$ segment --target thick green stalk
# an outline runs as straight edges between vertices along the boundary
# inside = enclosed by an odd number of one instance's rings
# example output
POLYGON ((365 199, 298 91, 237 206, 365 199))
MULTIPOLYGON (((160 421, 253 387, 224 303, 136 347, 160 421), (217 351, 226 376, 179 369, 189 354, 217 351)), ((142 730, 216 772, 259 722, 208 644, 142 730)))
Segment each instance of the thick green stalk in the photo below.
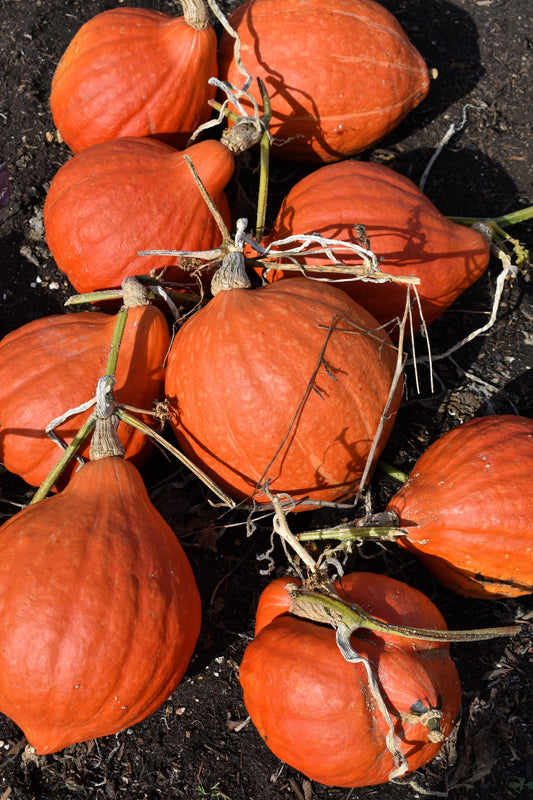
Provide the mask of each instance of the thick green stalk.
POLYGON ((266 217, 266 213, 268 194, 270 146, 271 140, 268 128, 272 113, 270 101, 265 85, 260 78, 257 78, 263 106, 263 113, 261 121, 264 128, 260 143, 260 169, 255 237, 257 242, 260 242, 263 237, 266 217))
POLYGON ((116 369, 120 347, 127 319, 128 309, 123 305, 117 314, 107 359, 104 375, 114 377, 116 369))
POLYGON ((336 540, 342 542, 350 542, 359 539, 373 539, 395 541, 400 537, 408 535, 408 531, 402 528, 385 526, 343 526, 332 528, 300 532, 295 537, 300 541, 336 540))
MULTIPOLYGON (((46 497, 66 467, 75 456, 82 444, 92 432, 96 424, 96 415, 93 411, 47 476, 29 503, 35 503, 46 497)), ((127 319, 128 310, 124 305, 117 314, 104 374, 111 377, 115 374, 120 345, 127 319)))
MULTIPOLYGON (((231 121, 235 123, 239 118, 237 114, 229 109, 225 108, 224 111, 224 116, 228 118, 231 121)), ((222 104, 215 100, 210 100, 208 104, 212 107, 219 112, 222 110, 222 104)))
POLYGON ((30 504, 33 504, 45 498, 56 482, 66 467, 75 456, 77 452, 83 443, 93 431, 96 424, 96 416, 93 411, 61 456, 31 499, 30 504))
POLYGON ((122 299, 122 289, 111 289, 109 290, 102 290, 83 294, 73 295, 66 300, 64 305, 69 306, 90 303, 98 303, 104 301, 122 299))
POLYGON ((491 223, 494 223, 501 228, 504 228, 527 221, 533 218, 533 205, 523 209, 490 219, 452 216, 448 217, 451 221, 468 226, 470 226, 478 222, 484 222, 491 227, 491 223))
POLYGON ((298 588, 289 583, 287 590, 291 597, 290 613, 305 618, 329 624, 336 628, 340 625, 346 626, 352 633, 361 628, 381 633, 391 634, 404 638, 440 642, 471 642, 518 634, 521 626, 511 626, 459 631, 437 630, 409 627, 385 622, 374 617, 356 604, 348 604, 330 594, 298 588))
POLYGON ((506 233, 505 228, 533 218, 533 206, 492 219, 481 219, 461 217, 449 217, 451 221, 465 225, 472 226, 476 223, 481 223, 483 227, 490 230, 493 247, 497 248, 498 253, 511 263, 514 255, 514 265, 520 269, 530 267, 530 253, 519 241, 506 233), (512 245, 512 252, 508 250, 507 244, 512 245))
MULTIPOLYGON (((68 306, 91 303, 98 303, 113 300, 121 300, 123 296, 123 289, 110 289, 81 294, 72 296, 65 301, 65 306, 68 306)), ((165 293, 174 301, 180 302, 197 303, 200 299, 199 295, 193 294, 189 292, 183 292, 173 291, 165 289, 165 293)), ((147 297, 152 300, 160 295, 151 288, 154 284, 154 278, 151 276, 137 276, 136 280, 147 287, 147 297)))

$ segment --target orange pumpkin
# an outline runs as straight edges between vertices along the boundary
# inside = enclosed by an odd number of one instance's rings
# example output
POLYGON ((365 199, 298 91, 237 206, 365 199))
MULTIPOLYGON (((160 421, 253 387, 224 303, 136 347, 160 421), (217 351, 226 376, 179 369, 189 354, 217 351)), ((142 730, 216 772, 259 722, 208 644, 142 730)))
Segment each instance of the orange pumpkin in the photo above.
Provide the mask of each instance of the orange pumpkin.
POLYGON ((407 481, 391 500, 388 508, 398 514, 401 527, 407 529, 408 535, 397 540, 399 544, 415 554, 444 586, 461 595, 480 598, 513 597, 533 593, 533 530, 531 522, 530 501, 533 490, 533 420, 515 415, 492 415, 467 421, 443 435, 426 450, 416 463, 407 481))
MULTIPOLYGON (((429 325, 437 319, 461 293, 483 274, 490 259, 490 247, 480 232, 448 220, 410 180, 383 165, 359 161, 347 161, 322 167, 300 180, 285 197, 273 226, 263 245, 291 235, 317 233, 326 238, 360 244, 354 225, 363 225, 370 242, 370 247, 380 260, 380 269, 385 273, 420 278, 417 288, 424 321, 429 325)), ((343 280, 337 284, 383 324, 402 318, 406 301, 406 285, 391 282, 381 283, 358 280, 346 281, 347 275, 332 272, 328 277, 343 280)), ((306 256, 305 252, 296 259, 303 265, 327 265, 331 262, 324 256, 306 256)), ((417 333, 421 324, 420 308, 411 289, 413 330, 417 333)), ((270 281, 295 274, 279 268, 273 263, 265 277, 270 281)), ((360 257, 352 253, 337 251, 338 259, 346 264, 361 264, 360 257)))
MULTIPOLYGON (((44 433, 48 424, 68 410, 88 401, 95 395, 97 381, 104 373, 116 316, 98 312, 82 311, 74 314, 62 314, 32 321, 7 335, 0 343, 0 458, 7 469, 19 475, 32 486, 40 485, 61 455, 61 449, 44 433)), ((138 305, 129 309, 126 325, 119 352, 114 393, 116 400, 138 408, 151 410, 155 401, 163 399, 164 361, 169 345, 169 329, 163 313, 151 305, 138 305)), ((118 431, 128 458, 140 465, 152 449, 144 434, 121 423, 118 431)), ((89 415, 89 410, 71 416, 54 430, 68 445, 89 415)), ((141 414, 144 423, 153 426, 154 417, 141 414)), ((72 464, 61 477, 60 486, 72 472, 72 464)), ((80 455, 88 457, 88 444, 81 448, 80 455)))
POLYGON ((156 11, 142 8, 118 7, 98 14, 85 23, 73 38, 60 60, 53 77, 50 104, 54 122, 62 138, 75 153, 92 145, 118 137, 155 135, 169 139, 169 143, 184 147, 194 130, 211 116, 208 100, 214 97, 215 89, 208 84, 209 78, 217 76, 216 37, 202 0, 181 0, 185 16, 175 17, 156 11))
MULTIPOLYGON (((271 492, 288 494, 296 501, 307 499, 333 501, 348 497, 358 486, 386 403, 396 364, 397 352, 372 317, 340 290, 301 278, 256 289, 232 288, 219 291, 207 305, 188 319, 175 336, 167 363, 165 390, 170 406, 170 423, 184 451, 231 496, 268 502, 263 486, 268 479, 271 492)), ((388 438, 401 397, 401 380, 396 388, 374 458, 378 457, 388 438)))
POLYGON ((79 293, 120 286, 125 277, 145 274, 168 267, 164 279, 187 283, 197 289, 197 281, 178 265, 175 257, 138 255, 138 251, 156 249, 198 251, 217 247, 221 241, 221 235, 184 158, 184 153, 190 157, 203 183, 227 224, 231 228, 230 212, 224 190, 234 171, 234 156, 227 146, 216 140, 202 141, 181 152, 166 144, 149 138, 125 137, 98 144, 81 152, 62 165, 53 178, 44 204, 44 223, 46 240, 58 267, 65 273, 79 293))
MULTIPOLYGON (((239 673, 246 708, 259 733, 276 756, 319 783, 347 787, 359 787, 387 782, 395 764, 385 742, 388 726, 382 713, 373 701, 364 667, 345 660, 338 647, 333 628, 290 615, 290 597, 285 586, 299 583, 296 579, 278 578, 266 587, 260 598, 257 611, 255 637, 245 650, 239 673)), ((393 722, 399 748, 407 760, 409 771, 413 771, 434 757, 453 728, 461 699, 459 679, 447 644, 404 638, 382 633, 360 630, 351 635, 351 645, 357 654, 367 659, 393 722), (424 723, 424 717, 433 715, 436 727, 424 723)), ((340 598, 349 603, 356 603, 371 614, 387 622, 415 627, 446 631, 445 622, 434 604, 420 592, 395 579, 380 575, 362 572, 344 576, 334 587, 340 598)))
MULTIPOLYGON (((393 15, 374 0, 284 0, 248 0, 230 15, 229 22, 241 39, 241 61, 252 78, 251 92, 262 107, 255 79, 260 78, 265 85, 273 109, 269 127, 273 137, 273 152, 278 156, 294 160, 327 162, 336 161, 361 151, 383 138, 426 96, 429 87, 428 68, 393 15)), ((241 87, 245 81, 234 56, 234 38, 224 31, 219 44, 219 77, 241 87)), ((245 108, 251 107, 243 97, 242 103, 245 108)))
POLYGON ((112 734, 139 722, 158 708, 178 685, 189 663, 199 634, 201 613, 200 600, 192 569, 173 531, 151 503, 136 467, 120 458, 112 456, 86 463, 62 492, 23 509, 0 528, 0 711, 10 717, 22 730, 39 755, 52 753, 77 742, 112 734))

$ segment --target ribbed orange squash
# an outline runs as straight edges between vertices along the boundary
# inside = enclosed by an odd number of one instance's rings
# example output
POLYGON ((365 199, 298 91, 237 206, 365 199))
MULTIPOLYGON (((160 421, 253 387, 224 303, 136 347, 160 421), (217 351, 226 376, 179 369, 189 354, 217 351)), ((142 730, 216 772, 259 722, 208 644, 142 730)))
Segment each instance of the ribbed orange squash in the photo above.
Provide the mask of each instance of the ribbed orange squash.
POLYGON ((200 600, 192 569, 176 537, 150 501, 137 468, 119 457, 108 457, 85 464, 64 491, 23 509, 0 528, 0 710, 18 725, 39 754, 50 754, 74 743, 114 733, 135 724, 156 710, 175 689, 189 664, 200 630, 200 600))
MULTIPOLYGON (((0 458, 7 469, 19 475, 31 485, 39 486, 61 456, 61 450, 44 432, 48 424, 68 410, 88 401, 95 395, 97 381, 104 373, 116 316, 98 312, 82 311, 78 313, 57 315, 32 321, 7 335, 0 343, 0 458)), ((116 400, 138 408, 151 410, 155 400, 163 400, 164 361, 169 345, 169 329, 163 313, 153 306, 143 305, 130 308, 119 352, 114 393, 116 400)), ((126 457, 138 464, 142 463, 151 450, 145 435, 120 423, 118 432, 126 451, 126 457)), ((69 444, 89 414, 89 410, 70 417, 54 431, 69 444)), ((153 416, 140 416, 147 425, 154 425, 153 416)), ((71 466, 62 476, 60 486, 72 471, 71 466)), ((79 452, 87 458, 87 445, 79 452)))
POLYGON ((176 265, 176 258, 160 256, 137 256, 139 250, 162 249, 197 251, 218 247, 221 235, 184 159, 184 154, 189 155, 203 183, 227 224, 231 228, 230 212, 224 190, 233 173, 234 158, 228 147, 215 140, 202 141, 181 152, 166 144, 149 138, 124 137, 99 144, 80 152, 62 166, 52 180, 44 206, 44 224, 47 243, 58 266, 68 277, 72 285, 81 293, 120 286, 125 277, 146 274, 170 265, 164 277, 170 281, 187 282, 196 288, 198 283, 185 271, 176 265))
POLYGON ((192 132, 212 115, 208 100, 214 97, 215 89, 208 84, 208 78, 217 76, 216 35, 209 22, 203 0, 181 0, 185 16, 175 17, 157 11, 140 8, 120 7, 97 14, 80 28, 65 51, 54 73, 51 90, 50 104, 54 122, 62 138, 75 153, 92 145, 118 137, 155 135, 169 137, 173 144, 184 147, 192 132))
POLYGON ((408 531, 408 536, 398 540, 399 544, 417 555, 442 584, 458 594, 478 598, 515 597, 533 592, 533 528, 531 520, 531 498, 533 491, 533 420, 514 415, 492 415, 473 419, 444 434, 426 450, 416 463, 407 481, 390 502, 388 508, 398 513, 401 527, 408 531))
MULTIPOLYGON (((387 782, 395 765, 384 741, 389 729, 382 714, 372 699, 364 666, 345 661, 337 645, 333 629, 289 614, 290 598, 285 586, 290 583, 299 584, 295 579, 279 578, 267 586, 259 600, 254 640, 246 647, 239 674, 246 708, 256 728, 274 754, 315 781, 327 785, 358 787, 387 782)), ((402 753, 407 759, 409 771, 413 771, 434 757, 453 728, 461 699, 459 679, 447 644, 401 638, 386 634, 361 631, 351 635, 351 646, 359 655, 368 659, 391 717, 402 753), (433 711, 441 714, 433 732, 423 721, 423 713, 433 711)), ((446 624, 434 604, 420 592, 395 579, 380 575, 362 572, 345 576, 334 586, 341 599, 354 603, 386 622, 446 631, 446 624)))
MULTIPOLYGON (((274 154, 288 159, 315 162, 329 162, 341 159, 363 150, 384 137, 426 96, 429 87, 428 68, 393 15, 373 0, 272 0, 248 0, 229 16, 229 22, 240 36, 242 63, 253 79, 250 90, 262 107, 255 79, 260 77, 266 86, 272 108, 271 128, 274 154)), ((224 31, 219 46, 219 77, 241 87, 244 80, 234 57, 234 38, 224 31)))
MULTIPOLYGON (((272 228, 264 244, 295 234, 317 233, 325 237, 360 245, 354 225, 364 225, 371 247, 380 260, 380 269, 389 274, 418 277, 421 281, 417 288, 426 325, 436 320, 460 294, 483 274, 489 262, 490 248, 480 232, 448 220, 408 178, 383 165, 359 161, 347 161, 322 167, 302 179, 287 194, 272 228)), ((338 285, 384 324, 403 316, 406 300, 406 286, 396 283, 379 283, 357 280, 345 282, 347 276, 336 274, 329 277, 345 279, 338 285)), ((329 265, 326 256, 304 256, 296 257, 303 264, 329 265)), ((413 329, 418 332, 421 322, 419 308, 411 289, 413 329)), ((338 258, 348 265, 362 262, 357 255, 339 251, 338 258)), ((295 273, 284 273, 274 267, 265 277, 272 281, 295 273)))
MULTIPOLYGON (((254 289, 234 288, 221 291, 200 310, 190 317, 176 334, 167 362, 165 392, 170 404, 170 422, 184 451, 231 496, 267 502, 262 486, 268 478, 271 492, 288 494, 296 501, 304 499, 333 501, 345 498, 357 489, 389 393, 396 364, 396 351, 373 318, 340 290, 303 278, 254 289), (328 339, 328 327, 333 324, 334 331, 328 339)), ((401 398, 401 381, 397 386, 375 457, 386 443, 401 398)))

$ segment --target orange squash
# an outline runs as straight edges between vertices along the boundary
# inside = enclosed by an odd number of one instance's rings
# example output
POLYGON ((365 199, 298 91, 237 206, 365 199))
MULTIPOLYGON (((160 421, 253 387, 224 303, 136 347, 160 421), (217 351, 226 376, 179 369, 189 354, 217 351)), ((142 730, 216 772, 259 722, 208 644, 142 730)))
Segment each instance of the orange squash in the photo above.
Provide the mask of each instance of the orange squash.
MULTIPOLYGON (((313 780, 326 785, 357 787, 387 782, 395 764, 385 742, 388 728, 381 710, 373 702, 364 666, 345 661, 338 647, 334 629, 291 615, 287 584, 300 584, 296 579, 278 578, 269 584, 261 595, 257 611, 255 637, 245 650, 239 673, 246 708, 257 730, 275 755, 313 780)), ((453 728, 461 699, 459 679, 447 644, 405 638, 361 630, 351 635, 351 645, 357 654, 368 660, 394 725, 399 747, 407 760, 409 771, 413 771, 434 757, 453 728), (423 720, 433 714, 434 729, 423 720)), ((445 622, 434 604, 420 592, 395 579, 380 575, 362 572, 345 576, 334 586, 341 599, 358 605, 386 622, 414 627, 446 630, 445 622)))
POLYGON ((153 135, 185 148, 188 139, 198 126, 209 119, 212 111, 207 101, 214 97, 215 89, 208 84, 209 78, 217 76, 216 37, 202 0, 181 0, 184 16, 176 17, 157 11, 142 8, 120 7, 105 11, 88 20, 74 36, 57 66, 52 81, 50 104, 54 122, 62 138, 74 153, 116 137, 153 135))
MULTIPOLYGON (((479 231, 448 220, 408 178, 383 165, 358 160, 327 165, 312 172, 297 183, 285 197, 273 226, 263 244, 267 244, 290 235, 317 233, 326 238, 360 244, 354 225, 363 225, 370 242, 370 247, 380 260, 380 269, 385 273, 420 278, 417 288, 424 321, 430 325, 450 306, 459 295, 483 274, 490 259, 490 246, 479 231)), ((347 275, 332 272, 328 277, 343 280, 337 284, 383 324, 402 318, 406 301, 406 285, 391 282, 381 283, 358 280, 346 281, 347 275)), ((324 256, 306 256, 305 252, 296 258, 301 264, 327 265, 331 262, 324 256)), ((274 262, 265 276, 269 282, 295 274, 279 269, 274 262)), ((411 289, 413 331, 418 332, 421 324, 420 310, 411 289)), ((361 259, 358 255, 338 251, 338 259, 347 264, 361 264, 361 259)))
MULTIPOLYGON (((329 162, 345 158, 365 149, 387 135, 426 96, 429 86, 428 70, 421 56, 411 43, 395 17, 381 5, 370 0, 269 0, 248 0, 230 15, 229 22, 240 37, 242 63, 252 78, 250 90, 262 108, 255 78, 260 78, 265 85, 273 109, 269 127, 273 137, 273 151, 277 156, 298 161, 329 162)), ((219 45, 219 77, 241 87, 245 81, 234 56, 234 39, 224 30, 219 45)), ((252 107, 243 97, 244 108, 252 107)))
MULTIPOLYGON (((373 318, 339 289, 300 278, 256 289, 230 288, 219 291, 205 307, 191 316, 177 332, 168 358, 165 383, 172 427, 184 451, 231 496, 269 502, 263 488, 267 479, 272 493, 286 493, 297 502, 306 499, 332 501, 346 498, 357 489, 385 407, 395 369, 397 352, 373 318)), ((401 397, 401 381, 397 384, 374 458, 378 457, 388 438, 401 397)), ((310 508, 302 504, 297 510, 310 508)))
POLYGON ((15 721, 39 754, 50 754, 77 742, 112 734, 137 723, 156 710, 175 689, 187 668, 199 635, 201 614, 200 599, 191 567, 178 539, 150 501, 137 468, 119 457, 111 456, 86 463, 62 492, 23 509, 0 528, 0 711, 15 721))
MULTIPOLYGON (((9 333, 0 343, 0 458, 7 469, 19 475, 31 485, 39 486, 61 455, 61 449, 44 433, 48 424, 68 410, 88 401, 95 395, 97 381, 104 373, 116 316, 98 312, 82 311, 77 313, 55 315, 33 321, 9 333)), ((169 329, 163 313, 151 305, 139 305, 129 309, 126 325, 119 352, 114 393, 116 400, 138 408, 151 410, 155 401, 163 399, 164 361, 169 345, 169 329)), ((121 422, 118 433, 126 450, 126 457, 140 465, 152 449, 145 435, 121 422)), ((69 444, 89 414, 88 410, 74 415, 55 429, 56 434, 69 444)), ((141 415, 144 424, 154 425, 153 416, 141 415)), ((72 471, 73 464, 61 476, 61 486, 72 471)), ((80 455, 88 457, 88 444, 81 447, 80 455)))
POLYGON ((120 286, 125 277, 145 274, 168 267, 164 279, 187 283, 197 289, 197 281, 179 265, 175 257, 137 255, 140 250, 165 249, 194 251, 211 249, 220 245, 221 235, 184 159, 184 153, 190 157, 203 183, 231 230, 230 212, 224 190, 234 171, 234 157, 227 146, 216 140, 206 140, 193 145, 185 151, 179 151, 161 142, 147 138, 125 137, 98 144, 79 153, 61 166, 52 180, 44 206, 44 223, 46 240, 58 267, 64 272, 79 293, 120 286))
POLYGON ((482 598, 513 597, 533 593, 533 528, 531 522, 530 500, 533 490, 533 420, 515 415, 491 415, 470 420, 449 431, 429 446, 416 463, 407 481, 391 500, 388 507, 398 515, 401 527, 408 531, 408 535, 397 540, 399 544, 415 554, 445 587, 461 595, 482 598))

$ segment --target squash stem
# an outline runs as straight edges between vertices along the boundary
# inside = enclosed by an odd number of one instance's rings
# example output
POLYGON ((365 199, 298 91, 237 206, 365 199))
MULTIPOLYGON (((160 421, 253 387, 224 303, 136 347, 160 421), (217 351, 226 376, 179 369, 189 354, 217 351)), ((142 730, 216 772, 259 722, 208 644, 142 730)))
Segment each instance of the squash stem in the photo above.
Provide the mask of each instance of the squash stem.
MULTIPOLYGON (((123 289, 107 289, 98 291, 70 296, 63 305, 68 306, 97 303, 113 300, 122 300, 123 296, 123 289)), ((193 294, 189 292, 181 292, 173 290, 167 287, 162 287, 166 294, 174 301, 182 303, 197 303, 200 299, 199 295, 193 294)), ((159 296, 159 292, 154 291, 154 277, 148 276, 136 276, 136 279, 147 287, 147 298, 154 299, 159 296)))
POLYGON ((90 303, 96 303, 104 301, 122 299, 122 289, 107 289, 83 294, 74 295, 70 297, 65 301, 64 305, 69 306, 90 303))
POLYGON ((119 350, 127 320, 128 308, 123 305, 117 314, 109 350, 104 375, 114 377, 118 360, 119 350))
POLYGON ((494 223, 501 228, 509 227, 529 220, 533 218, 533 205, 523 209, 490 219, 452 216, 448 217, 451 221, 468 226, 471 226, 478 222, 484 222, 490 226, 494 223))
MULTIPOLYGON (((268 192, 270 149, 271 138, 268 131, 268 127, 272 113, 270 101, 265 85, 259 77, 257 79, 263 107, 263 113, 261 117, 261 123, 263 127, 263 132, 260 141, 260 167, 257 211, 255 237, 259 243, 262 239, 264 232, 268 192)), ((238 121, 239 117, 236 113, 224 107, 223 113, 226 117, 235 124, 238 121)), ((214 100, 208 102, 214 109, 220 112, 223 108, 221 104, 214 100)))
POLYGON ((209 24, 209 19, 207 9, 202 0, 179 0, 182 7, 184 20, 192 27, 196 30, 205 30, 209 24))
POLYGON ((271 139, 268 128, 272 113, 270 101, 265 85, 261 79, 257 78, 263 106, 263 114, 261 120, 264 128, 260 143, 260 169, 255 237, 258 242, 262 240, 264 233, 268 193, 269 171, 270 145, 271 139))
MULTIPOLYGON (((96 425, 97 415, 94 410, 74 437, 72 441, 65 449, 62 455, 42 483, 32 498, 30 505, 35 503, 46 497, 66 467, 75 456, 82 444, 93 431, 96 425)), ((104 374, 110 378, 114 378, 118 359, 119 350, 127 319, 128 307, 124 304, 117 314, 109 350, 104 374)))
POLYGON ((524 209, 491 219, 487 219, 463 217, 449 217, 450 221, 469 226, 473 226, 479 223, 490 232, 493 245, 500 258, 504 256, 510 261, 514 253, 515 265, 519 268, 524 268, 529 267, 530 261, 530 255, 528 250, 522 245, 518 239, 510 237, 504 229, 511 226, 528 220, 533 218, 533 205, 524 209), (506 249, 505 243, 512 245, 512 253, 506 249))
POLYGON ((288 584, 287 590, 291 598, 289 612, 298 616, 319 622, 331 624, 335 628, 344 625, 352 633, 361 628, 373 631, 416 640, 439 642, 470 642, 486 640, 503 636, 516 635, 520 630, 520 626, 509 626, 459 631, 435 630, 405 626, 386 622, 374 617, 356 604, 349 604, 329 593, 298 588, 293 584, 288 584))
POLYGON ((299 532, 295 537, 300 541, 309 541, 332 540, 343 542, 352 542, 361 539, 371 539, 395 541, 399 538, 408 535, 408 531, 399 527, 385 526, 340 526, 340 527, 320 529, 316 530, 299 532))
POLYGON ((31 499, 30 504, 33 504, 45 498, 56 482, 66 467, 75 456, 78 450, 94 429, 96 424, 96 416, 93 412, 88 418, 67 447, 63 452, 62 456, 54 466, 31 499))
MULTIPOLYGON (((234 123, 239 119, 238 115, 234 112, 225 107, 223 111, 225 117, 234 123)), ((208 104, 217 111, 221 112, 223 108, 222 104, 215 100, 209 100, 208 104)))

